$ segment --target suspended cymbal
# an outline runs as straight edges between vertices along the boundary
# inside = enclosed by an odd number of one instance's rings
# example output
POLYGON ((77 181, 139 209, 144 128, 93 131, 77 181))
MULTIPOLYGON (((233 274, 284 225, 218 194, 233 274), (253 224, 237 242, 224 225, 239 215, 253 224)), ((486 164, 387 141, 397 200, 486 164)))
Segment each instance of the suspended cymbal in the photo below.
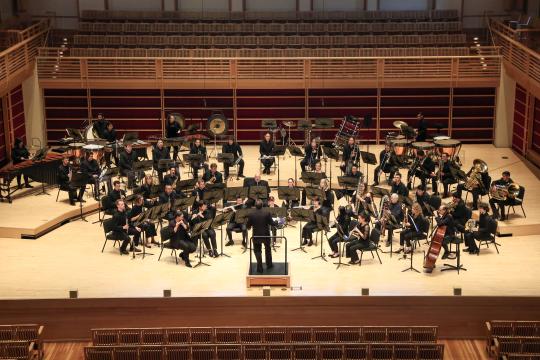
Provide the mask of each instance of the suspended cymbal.
POLYGON ((408 124, 406 122, 402 121, 394 121, 393 124, 393 126, 399 129, 400 129, 404 126, 408 126, 408 124))
POLYGON ((292 121, 285 121, 284 120, 283 125, 289 127, 294 127, 295 125, 296 124, 292 121))

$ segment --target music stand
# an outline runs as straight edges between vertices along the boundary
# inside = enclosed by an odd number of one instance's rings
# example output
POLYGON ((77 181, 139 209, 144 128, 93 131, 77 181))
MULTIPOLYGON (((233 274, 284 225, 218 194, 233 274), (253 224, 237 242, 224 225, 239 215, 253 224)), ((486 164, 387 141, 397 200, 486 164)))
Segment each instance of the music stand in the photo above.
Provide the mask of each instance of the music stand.
POLYGON ((215 229, 220 228, 221 240, 221 250, 220 255, 225 256, 230 258, 230 255, 224 253, 223 248, 224 250, 223 239, 223 225, 229 223, 230 220, 233 214, 233 212, 226 212, 228 213, 223 213, 219 214, 214 218, 212 222, 211 227, 215 229))
POLYGON ((295 187, 294 188, 284 187, 278 187, 278 198, 286 200, 290 205, 292 200, 293 201, 299 201, 300 199, 300 189, 295 187))
POLYGON ((328 261, 325 254, 324 249, 324 237, 329 230, 329 221, 327 217, 319 214, 315 214, 315 219, 317 226, 317 230, 321 231, 320 255, 317 256, 312 258, 313 259, 311 260, 320 258, 326 262, 328 261))
MULTIPOLYGON (((248 216, 256 209, 250 208, 244 208, 236 211, 235 220, 236 224, 246 224, 248 219, 248 216)), ((244 253, 248 250, 250 249, 249 243, 248 245, 247 242, 242 253, 244 253)))
POLYGON ((225 166, 225 164, 232 165, 234 162, 234 154, 230 153, 218 153, 217 156, 217 161, 224 164, 224 168, 225 166))
POLYGON ((252 186, 250 187, 249 188, 249 198, 254 200, 261 199, 267 199, 268 197, 268 190, 266 186, 252 186))
POLYGON ((268 128, 269 131, 271 131, 276 128, 277 128, 277 123, 275 119, 266 119, 262 120, 262 125, 260 125, 264 128, 268 128))
POLYGON ((300 120, 299 119, 297 128, 300 130, 304 130, 305 133, 304 144, 306 147, 310 142, 310 134, 313 126, 310 120, 300 120))
POLYGON ((216 189, 210 191, 204 192, 203 196, 203 200, 208 202, 211 204, 215 204, 219 201, 223 199, 223 190, 221 189, 216 189))
POLYGON ((39 161, 43 160, 46 156, 49 150, 49 148, 47 147, 43 147, 38 150, 32 159, 32 161, 39 161))
POLYGON ((140 175, 146 171, 152 169, 153 165, 153 160, 147 160, 143 161, 135 161, 133 164, 132 170, 138 178, 139 177, 141 181, 143 177, 141 176, 140 175))
POLYGON ((371 189, 373 195, 382 197, 385 196, 390 196, 391 194, 389 190, 388 189, 377 186, 373 186, 371 189))
POLYGON ((287 148, 290 154, 294 157, 295 173, 295 184, 297 181, 297 157, 304 157, 304 154, 300 147, 296 146, 288 146, 287 148))
POLYGON ((195 268, 201 265, 210 266, 212 266, 211 265, 202 261, 204 254, 203 248, 204 244, 202 240, 202 232, 207 229, 208 229, 212 222, 212 219, 209 219, 196 224, 193 228, 191 235, 193 237, 199 237, 199 262, 192 267, 195 268))
POLYGON ((315 118, 315 124, 312 126, 315 127, 323 129, 333 128, 334 126, 334 120, 329 118, 315 118))
POLYGON ((234 201, 238 198, 240 197, 240 198, 244 199, 248 197, 248 188, 244 187, 231 187, 225 189, 224 200, 229 201, 234 201))
MULTIPOLYGON (((287 216, 287 209, 288 208, 275 206, 276 207, 267 207, 268 212, 272 215, 272 218, 281 218, 286 220, 287 216)), ((277 239, 273 238, 272 241, 272 246, 274 251, 276 251, 275 240, 277 239)), ((285 226, 279 228, 282 231, 281 234, 283 237, 283 230, 286 225, 286 223, 285 222, 285 226)), ((275 226, 276 230, 276 234, 277 232, 278 226, 275 226)))
POLYGON ((312 188, 306 187, 305 190, 306 194, 306 198, 313 200, 314 197, 318 197, 321 203, 326 199, 325 192, 322 190, 318 188, 312 188))
MULTIPOLYGON (((89 178, 88 174, 84 173, 74 172, 73 171, 71 179, 69 183, 69 186, 75 188, 75 189, 86 188, 87 183, 88 185, 89 178)), ((79 216, 77 216, 74 220, 80 219, 82 221, 88 222, 83 215, 82 196, 79 200, 78 198, 80 212, 79 216)))
POLYGON ((189 163, 190 167, 193 168, 195 163, 202 164, 206 161, 205 155, 203 154, 183 154, 183 160, 187 163, 189 163))
MULTIPOLYGON (((145 221, 150 220, 150 216, 153 214, 152 210, 154 209, 152 208, 141 213, 135 221, 133 225, 136 227, 138 227, 144 223, 145 221)), ((137 253, 133 252, 133 258, 137 255, 142 255, 142 259, 144 259, 146 255, 155 255, 152 253, 147 253, 146 251, 146 247, 144 243, 146 243, 146 236, 145 232, 141 227, 141 232, 143 243, 143 250, 142 253, 137 253)))
POLYGON ((411 207, 413 203, 413 200, 407 196, 405 196, 399 195, 399 200, 406 204, 409 207, 411 207))
POLYGON ((286 150, 286 146, 282 145, 277 145, 272 149, 271 154, 273 156, 277 159, 277 172, 278 176, 277 187, 279 187, 280 181, 280 173, 279 158, 284 155, 286 150))
POLYGON ((307 252, 302 244, 302 222, 306 222, 306 223, 314 220, 315 218, 314 213, 312 209, 296 208, 292 208, 291 211, 291 219, 299 222, 300 223, 300 227, 299 228, 300 234, 299 238, 300 240, 299 247, 291 250, 291 251, 300 250, 306 253, 308 253, 307 252))
POLYGON ((172 211, 180 210, 183 211, 187 209, 188 208, 193 207, 195 199, 195 198, 196 197, 192 196, 190 197, 175 199, 172 206, 172 211))
POLYGON ((176 185, 176 191, 184 192, 187 190, 193 189, 197 182, 197 179, 192 179, 182 180, 178 179, 176 185))
POLYGON ((326 175, 323 173, 317 173, 313 172, 303 171, 301 174, 301 179, 304 183, 314 185, 316 186, 320 184, 321 179, 326 178, 326 175))
POLYGON ((360 152, 362 162, 366 163, 366 183, 369 183, 369 165, 375 165, 377 164, 377 160, 375 154, 369 152, 361 151, 360 152))
POLYGON ((177 165, 175 161, 171 159, 161 159, 159 160, 158 161, 158 170, 163 171, 168 171, 171 166, 172 165, 176 166, 177 165))
POLYGON ((329 173, 330 185, 329 184, 331 190, 332 187, 332 160, 339 161, 340 157, 339 155, 339 151, 337 149, 327 146, 322 145, 322 149, 323 153, 326 157, 330 159, 330 169, 329 173))
POLYGON ((337 235, 338 235, 340 239, 338 242, 338 263, 334 262, 333 264, 337 265, 336 270, 341 266, 349 266, 349 264, 341 262, 342 256, 343 248, 345 241, 345 235, 342 227, 340 223, 336 222, 337 235))

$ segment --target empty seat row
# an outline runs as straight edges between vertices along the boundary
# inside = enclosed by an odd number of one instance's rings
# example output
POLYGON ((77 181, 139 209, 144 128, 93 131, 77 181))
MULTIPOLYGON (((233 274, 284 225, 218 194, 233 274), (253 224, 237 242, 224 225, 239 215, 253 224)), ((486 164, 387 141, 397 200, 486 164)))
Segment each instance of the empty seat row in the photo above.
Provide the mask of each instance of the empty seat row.
POLYGON ((26 341, 17 340, 15 341, 0 341, 0 359, 21 360, 26 360, 35 359, 37 354, 35 354, 34 349, 34 343, 26 341))
POLYGON ((433 32, 456 32, 461 30, 461 22, 455 21, 448 22, 383 22, 369 23, 365 22, 345 23, 221 23, 127 23, 103 22, 81 22, 79 27, 80 31, 91 33, 138 33, 142 34, 151 33, 176 34, 222 34, 226 33, 259 34, 265 34, 269 33, 280 34, 345 33, 410 33, 433 32))
POLYGON ((503 337, 507 338, 512 337, 540 337, 540 321, 520 321, 498 320, 486 321, 486 342, 487 340, 486 348, 489 354, 493 354, 494 339, 498 337, 503 337))
POLYGON ((92 330, 93 345, 150 344, 229 343, 255 343, 336 342, 435 342, 437 338, 437 327, 428 326, 408 327, 385 327, 380 327, 252 327, 238 328, 234 327, 220 328, 158 328, 136 329, 96 329, 92 330))
MULTIPOLYGON (((42 358, 43 354, 43 339, 42 341, 43 326, 35 324, 16 324, 12 325, 0 325, 0 342, 19 342, 19 346, 21 343, 32 344, 32 348, 36 351, 39 358, 42 358)), ((23 348, 20 345, 19 348, 23 348)))
POLYGON ((531 356, 535 355, 540 357, 540 337, 496 337, 494 340, 494 354, 496 359, 502 359, 503 355, 514 354, 523 354, 531 356))

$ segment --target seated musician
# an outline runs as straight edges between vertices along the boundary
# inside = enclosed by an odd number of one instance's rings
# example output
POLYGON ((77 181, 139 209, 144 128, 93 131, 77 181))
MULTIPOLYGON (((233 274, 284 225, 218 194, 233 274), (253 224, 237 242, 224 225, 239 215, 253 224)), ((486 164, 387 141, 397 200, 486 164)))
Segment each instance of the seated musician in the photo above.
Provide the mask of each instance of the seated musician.
POLYGON ((411 169, 408 171, 407 178, 408 180, 407 187, 410 191, 412 184, 412 177, 415 176, 421 180, 421 184, 425 187, 428 179, 431 179, 433 192, 437 195, 437 187, 435 169, 435 164, 431 158, 425 154, 424 150, 417 150, 417 159, 412 164, 416 164, 415 169, 411 169))
POLYGON ((270 174, 271 170, 271 167, 276 159, 272 156, 272 152, 274 148, 274 143, 271 139, 271 135, 268 131, 264 136, 264 138, 261 142, 259 147, 259 151, 261 159, 261 162, 263 166, 263 174, 270 174), (271 157, 269 158, 262 158, 264 157, 271 157))
POLYGON ((301 168, 303 172, 306 171, 306 167, 309 166, 312 170, 315 164, 315 163, 319 162, 322 155, 322 150, 320 145, 318 144, 316 139, 312 139, 310 144, 305 147, 305 151, 304 158, 300 163, 301 168))
POLYGON ((402 177, 401 173, 397 172, 394 175, 391 187, 391 193, 395 193, 401 196, 406 197, 410 194, 408 189, 402 181, 402 177))
MULTIPOLYGON (((132 208, 128 211, 129 223, 130 227, 135 227, 134 223, 140 215, 144 210, 144 199, 142 195, 137 195, 134 200, 132 208)), ((159 243, 155 241, 155 236, 157 236, 155 225, 152 223, 147 221, 140 224, 139 226, 146 235, 145 243, 143 245, 150 249, 151 245, 149 244, 154 244, 159 245, 159 243)))
POLYGON ((209 170, 205 172, 202 179, 207 183, 215 184, 219 184, 223 183, 223 175, 217 169, 217 165, 216 163, 212 163, 209 170))
MULTIPOLYGON (((478 210, 478 201, 479 197, 488 194, 491 180, 488 171, 480 173, 481 177, 481 184, 472 188, 470 191, 472 194, 473 201, 472 204, 472 210, 478 210)), ((465 189, 465 183, 460 183, 457 188, 458 191, 461 192, 465 189)), ((468 179, 472 172, 474 167, 472 167, 467 174, 468 179)))
POLYGON ((464 232, 464 228, 465 224, 469 219, 468 218, 465 202, 461 198, 461 194, 457 191, 452 194, 452 201, 450 207, 454 209, 451 213, 454 220, 454 225, 457 231, 464 232))
MULTIPOLYGON (((197 207, 194 206, 193 212, 191 217, 191 221, 192 227, 199 223, 213 218, 212 213, 208 209, 208 204, 204 201, 199 202, 197 207)), ((219 253, 217 249, 216 235, 215 230, 211 228, 208 228, 202 231, 202 238, 204 242, 205 246, 209 253, 209 257, 218 257, 219 253)))
POLYGON ((427 206, 430 205, 430 200, 431 198, 429 194, 427 193, 424 185, 418 185, 416 188, 416 193, 415 191, 416 198, 416 202, 421 206, 424 216, 431 216, 432 214, 432 210, 427 206))
POLYGON ((446 226, 445 234, 442 242, 442 246, 444 250, 442 257, 442 259, 447 259, 449 255, 449 249, 448 245, 455 237, 455 232, 456 232, 455 228, 454 221, 448 210, 447 205, 444 204, 439 207, 437 216, 435 218, 437 226, 446 226))
MULTIPOLYGON (((515 199, 508 196, 507 195, 505 200, 499 200, 492 197, 489 201, 492 211, 494 219, 499 219, 504 222, 507 218, 505 212, 505 205, 515 205, 515 199)), ((509 185, 513 183, 513 181, 510 177, 510 172, 505 170, 502 174, 502 178, 493 182, 490 186, 500 186, 508 188, 509 185)))
POLYGON ((406 255, 412 251, 411 240, 421 239, 427 237, 427 233, 429 229, 429 224, 428 220, 424 217, 422 213, 422 209, 419 203, 415 202, 412 206, 411 211, 404 220, 404 229, 400 233, 400 247, 395 253, 400 253, 404 251, 406 255), (403 247, 406 242, 406 248, 403 247))
POLYGON ((137 248, 140 238, 141 232, 141 228, 137 227, 130 226, 128 223, 128 218, 125 201, 123 199, 119 199, 115 201, 116 209, 112 217, 114 226, 113 230, 113 234, 114 238, 122 241, 120 248, 120 254, 130 254, 127 250, 128 243, 130 246, 129 251, 140 252, 141 250, 137 248), (130 244, 130 235, 133 236, 133 242, 134 243, 130 244))
POLYGON ((163 170, 159 169, 158 165, 160 160, 170 160, 170 149, 164 146, 163 140, 159 139, 156 144, 152 149, 153 169, 157 172, 160 183, 164 182, 163 181, 163 170))
POLYGON ((95 128, 99 138, 103 139, 107 138, 105 136, 105 131, 107 128, 107 121, 102 113, 98 113, 96 118, 98 119, 94 120, 94 128, 95 128))
POLYGON ((85 202, 82 198, 85 190, 84 186, 80 188, 77 196, 77 189, 71 185, 71 171, 69 163, 69 158, 64 157, 61 164, 58 169, 57 178, 60 189, 68 192, 70 205, 74 206, 76 201, 85 202))
POLYGON ((350 231, 351 221, 354 214, 353 210, 351 206, 346 207, 340 206, 338 211, 338 215, 336 221, 339 227, 338 231, 329 238, 328 237, 328 242, 333 254, 328 255, 332 258, 335 258, 339 256, 339 242, 345 241, 343 235, 349 234, 350 231))
POLYGON ((205 163, 207 154, 207 150, 205 146, 203 145, 202 144, 200 139, 196 139, 195 142, 190 145, 190 154, 194 154, 203 155, 203 162, 196 161, 192 162, 191 167, 192 165, 193 177, 194 179, 198 178, 198 173, 199 169, 204 169, 205 172, 207 169, 207 164, 205 163))
POLYGON ((101 172, 98 162, 93 157, 93 152, 88 152, 86 158, 82 162, 80 168, 81 172, 89 177, 88 183, 93 185, 93 191, 94 197, 97 201, 99 197, 99 176, 101 172))
POLYGON ((143 181, 143 184, 138 188, 134 190, 134 194, 135 193, 141 194, 144 200, 144 206, 148 208, 148 207, 152 207, 159 199, 158 197, 152 198, 152 193, 154 185, 154 180, 152 176, 150 175, 146 175, 143 181))
POLYGON ((359 192, 357 195, 356 190, 354 195, 351 199, 351 204, 357 213, 364 212, 371 216, 376 216, 375 209, 373 205, 373 198, 372 193, 368 191, 368 187, 366 183, 361 183, 358 188, 359 192), (354 208, 358 204, 358 209, 354 208))
POLYGON ((169 174, 165 175, 163 179, 163 184, 166 185, 168 184, 173 186, 174 187, 175 187, 177 182, 179 179, 179 177, 177 173, 177 169, 175 165, 174 164, 171 164, 170 168, 169 166, 169 174))
POLYGON ((193 253, 197 250, 198 238, 191 238, 189 231, 190 229, 188 221, 184 217, 184 213, 181 211, 176 211, 174 219, 169 222, 169 227, 171 230, 171 235, 170 244, 171 248, 176 249, 181 249, 182 251, 179 256, 185 263, 186 267, 192 267, 189 258, 189 254, 193 253))
POLYGON ((452 172, 452 170, 455 166, 452 163, 447 153, 443 153, 441 156, 441 160, 442 165, 439 169, 440 175, 439 173, 439 177, 443 184, 444 191, 443 198, 447 198, 449 195, 449 185, 455 183, 457 181, 452 172))
POLYGON ((241 146, 236 142, 235 142, 233 137, 229 137, 226 144, 222 145, 222 153, 233 154, 234 158, 232 163, 224 162, 224 170, 225 180, 229 179, 229 169, 236 161, 239 167, 237 177, 242 178, 244 177, 243 172, 245 164, 244 160, 242 158, 243 155, 241 146))
POLYGON ((423 113, 419 112, 417 116, 418 124, 417 134, 416 138, 416 142, 425 142, 427 137, 428 124, 424 117, 423 113))
POLYGON ((356 147, 355 144, 355 140, 353 137, 349 137, 347 142, 348 143, 344 145, 343 150, 342 157, 342 161, 340 165, 340 169, 345 175, 349 166, 350 165, 359 165, 357 164, 353 164, 354 158, 354 151, 356 147), (351 161, 351 164, 348 162, 351 161))
MULTIPOLYGON (((399 200, 399 195, 396 193, 391 193, 390 199, 386 213, 381 216, 386 219, 386 223, 385 227, 388 231, 388 237, 385 246, 389 247, 392 242, 393 238, 393 231, 399 227, 403 220, 404 216, 402 204, 399 200)), ((376 225, 377 229, 381 230, 381 221, 378 221, 376 225)))
MULTIPOLYGON (((30 158, 30 154, 26 147, 24 143, 20 138, 16 138, 14 146, 11 153, 12 161, 13 165, 18 164, 30 158)), ((20 171, 17 175, 17 185, 20 190, 22 188, 21 181, 23 175, 20 171)), ((29 180, 28 175, 24 174, 25 188, 33 188, 33 186, 29 184, 29 180)))
MULTIPOLYGON (((273 225, 270 227, 272 234, 272 243, 274 244, 276 243, 277 227, 273 225)), ((272 208, 278 207, 275 203, 275 199, 273 196, 269 196, 268 198, 268 202, 267 207, 272 208)))
MULTIPOLYGON (((374 181, 373 185, 377 186, 379 183, 379 178, 380 172, 389 173, 389 179, 391 179, 394 177, 394 173, 398 170, 398 165, 397 167, 398 162, 397 157, 395 153, 392 149, 391 144, 385 143, 385 149, 380 152, 379 159, 379 165, 375 168, 374 173, 374 181)), ((389 180, 388 184, 390 184, 390 180, 389 180)))
MULTIPOLYGON (((234 205, 230 206, 229 209, 234 212, 226 228, 227 235, 228 241, 224 246, 231 246, 235 244, 232 238, 232 232, 242 232, 242 246, 245 247, 247 246, 247 242, 248 236, 247 227, 245 223, 240 223, 236 222, 236 212, 237 210, 246 208, 247 206, 245 205, 242 197, 237 197, 234 205)), ((225 207, 224 211, 227 209, 225 207)))
POLYGON ((173 186, 169 184, 165 185, 164 190, 159 196, 159 202, 160 204, 164 204, 169 203, 171 206, 171 208, 167 214, 166 218, 170 221, 173 218, 174 214, 172 207, 176 199, 184 197, 183 194, 179 194, 174 191, 173 186))
POLYGON ((325 195, 325 197, 321 204, 322 212, 324 216, 329 217, 330 212, 334 209, 334 195, 331 189, 330 188, 328 179, 324 178, 320 181, 319 189, 322 190, 325 195))
POLYGON ((358 256, 357 251, 358 250, 369 248, 371 244, 369 240, 370 236, 370 229, 369 224, 370 220, 370 216, 365 213, 360 213, 357 218, 357 223, 355 227, 351 229, 347 241, 345 245, 346 251, 346 257, 351 258, 348 264, 358 264, 360 261, 358 256))
POLYGON ((469 252, 469 254, 479 254, 479 248, 477 245, 475 240, 488 240, 492 239, 492 234, 495 234, 497 227, 497 221, 488 214, 489 210, 489 205, 485 203, 479 203, 479 219, 477 224, 479 228, 475 231, 467 231, 464 233, 464 237, 466 248, 462 250, 465 252, 469 252))
POLYGON ((137 154, 133 151, 132 144, 127 144, 125 147, 125 151, 122 152, 120 156, 119 163, 120 174, 123 176, 127 176, 128 180, 128 186, 127 184, 128 189, 133 188, 135 182, 136 176, 135 172, 133 170, 133 164, 138 160, 137 154))
MULTIPOLYGON (((166 138, 171 139, 169 138, 174 138, 178 137, 181 131, 180 124, 175 120, 175 116, 171 114, 168 117, 168 121, 167 121, 165 126, 166 138)), ((178 155, 179 147, 174 145, 173 150, 173 160, 176 160, 178 155)), ((169 154, 170 152, 170 147, 168 150, 169 154)))
MULTIPOLYGON (((115 143, 117 140, 116 131, 114 128, 113 124, 111 122, 107 122, 106 126, 103 132, 103 138, 109 143, 115 143)), ((113 151, 106 151, 104 155, 105 160, 106 162, 106 166, 109 167, 111 166, 111 154, 114 158, 115 162, 115 164, 119 164, 119 161, 116 154, 116 144, 114 144, 112 150, 113 151)))
MULTIPOLYGON (((256 173, 253 178, 246 178, 244 181, 243 187, 262 186, 266 188, 267 190, 267 197, 270 193, 270 188, 268 183, 266 180, 262 180, 261 177, 260 173, 256 173)), ((247 200, 246 205, 251 208, 255 205, 255 200, 251 198, 247 200)))
MULTIPOLYGON (((314 219, 303 226, 302 233, 302 238, 303 240, 302 245, 306 245, 311 246, 313 245, 312 234, 318 229, 316 219, 314 219)), ((313 212, 314 214, 323 215, 323 211, 319 199, 316 195, 312 200, 313 212)))
POLYGON ((108 196, 112 202, 115 202, 120 199, 124 199, 126 197, 126 193, 125 191, 121 189, 121 185, 120 181, 117 180, 113 182, 113 189, 109 192, 108 196))
MULTIPOLYGON (((282 203, 282 207, 286 207, 290 209, 294 207, 298 207, 300 203, 300 200, 295 200, 287 201, 289 200, 284 200, 282 203)), ((293 178, 289 178, 288 180, 287 187, 291 189, 296 188, 296 186, 295 182, 293 178)))
POLYGON ((203 201, 204 199, 204 194, 209 190, 206 188, 206 184, 203 179, 199 179, 196 184, 194 190, 192 190, 191 195, 195 197, 194 207, 198 206, 198 203, 203 201))
MULTIPOLYGON (((351 177, 358 179, 358 181, 362 181, 360 179, 363 177, 362 173, 358 170, 358 166, 356 165, 352 165, 351 172, 346 176, 351 177)), ((347 190, 342 190, 342 193, 348 195, 352 200, 352 198, 357 190, 349 189, 345 189, 347 190)))

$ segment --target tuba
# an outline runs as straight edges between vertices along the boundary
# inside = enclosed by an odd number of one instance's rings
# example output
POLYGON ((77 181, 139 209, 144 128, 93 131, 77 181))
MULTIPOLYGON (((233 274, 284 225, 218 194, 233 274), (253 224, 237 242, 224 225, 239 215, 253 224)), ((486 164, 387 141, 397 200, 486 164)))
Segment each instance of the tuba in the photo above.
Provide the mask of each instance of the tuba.
POLYGON ((516 183, 511 183, 507 186, 503 185, 493 185, 490 190, 490 196, 494 199, 500 201, 504 201, 508 198, 515 199, 518 195, 520 190, 520 186, 516 183))
POLYGON ((466 190, 471 191, 478 187, 483 188, 484 186, 482 179, 482 174, 488 172, 488 167, 487 163, 480 159, 476 159, 473 161, 473 165, 471 169, 470 174, 466 180, 464 186, 466 190))

